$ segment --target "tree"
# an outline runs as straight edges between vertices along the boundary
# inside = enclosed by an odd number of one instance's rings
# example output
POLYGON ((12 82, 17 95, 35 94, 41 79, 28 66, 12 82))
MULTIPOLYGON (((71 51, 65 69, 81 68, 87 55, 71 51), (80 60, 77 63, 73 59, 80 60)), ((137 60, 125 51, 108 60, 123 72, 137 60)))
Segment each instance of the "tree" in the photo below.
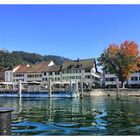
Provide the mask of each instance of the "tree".
POLYGON ((121 86, 123 86, 124 81, 130 77, 132 73, 140 69, 139 68, 138 66, 140 61, 138 46, 137 43, 133 42, 126 41, 119 46, 115 44, 109 45, 109 46, 101 55, 98 59, 99 63, 103 66, 105 70, 111 73, 116 74, 116 75, 119 79, 121 82, 121 86))

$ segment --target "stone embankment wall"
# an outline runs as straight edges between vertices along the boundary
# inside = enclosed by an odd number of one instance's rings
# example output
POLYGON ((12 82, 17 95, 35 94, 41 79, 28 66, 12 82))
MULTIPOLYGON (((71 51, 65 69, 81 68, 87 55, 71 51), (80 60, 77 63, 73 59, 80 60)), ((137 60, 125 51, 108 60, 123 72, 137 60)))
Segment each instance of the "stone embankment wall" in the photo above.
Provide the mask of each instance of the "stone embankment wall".
MULTIPOLYGON (((93 90, 88 92, 84 92, 83 95, 88 97, 93 96, 116 96, 117 94, 117 90, 115 89, 93 89, 93 90)), ((140 89, 119 89, 119 94, 122 96, 135 96, 140 97, 140 89)))

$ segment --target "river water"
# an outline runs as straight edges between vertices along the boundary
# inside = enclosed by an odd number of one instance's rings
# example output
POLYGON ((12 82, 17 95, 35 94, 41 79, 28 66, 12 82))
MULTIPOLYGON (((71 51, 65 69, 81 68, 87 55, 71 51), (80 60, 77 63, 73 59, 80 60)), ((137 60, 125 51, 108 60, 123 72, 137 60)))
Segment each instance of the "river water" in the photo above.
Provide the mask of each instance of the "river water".
POLYGON ((115 97, 90 97, 81 99, 77 98, 50 98, 52 99, 46 98, 25 98, 21 99, 15 98, 0 98, 0 107, 8 107, 16 109, 12 114, 12 135, 41 135, 39 136, 48 135, 71 135, 69 136, 76 135, 84 135, 88 136, 95 135, 140 135, 140 98, 136 97, 121 97, 121 99, 117 101, 115 97))

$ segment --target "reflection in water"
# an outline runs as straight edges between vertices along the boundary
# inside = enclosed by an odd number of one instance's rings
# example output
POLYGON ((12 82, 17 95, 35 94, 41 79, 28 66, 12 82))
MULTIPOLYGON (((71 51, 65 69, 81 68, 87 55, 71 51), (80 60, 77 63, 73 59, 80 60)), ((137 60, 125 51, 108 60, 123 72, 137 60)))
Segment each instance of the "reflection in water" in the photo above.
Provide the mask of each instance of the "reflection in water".
POLYGON ((34 98, 24 98, 20 99, 16 98, 0 98, 0 107, 11 107, 15 109, 13 113, 12 120, 12 135, 140 135, 140 110, 139 112, 140 99, 138 98, 126 97, 118 101, 112 97, 95 97, 93 98, 85 98, 81 100, 78 98, 38 98, 40 99, 34 98))

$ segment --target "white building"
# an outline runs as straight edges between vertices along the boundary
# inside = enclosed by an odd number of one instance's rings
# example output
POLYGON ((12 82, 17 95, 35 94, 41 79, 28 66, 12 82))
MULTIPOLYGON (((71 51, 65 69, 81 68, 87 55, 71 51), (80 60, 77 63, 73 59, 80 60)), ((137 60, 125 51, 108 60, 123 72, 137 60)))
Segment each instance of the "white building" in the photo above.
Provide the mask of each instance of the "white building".
POLYGON ((17 69, 13 72, 13 81, 14 83, 18 83, 19 80, 23 81, 21 82, 26 82, 27 80, 27 72, 26 74, 27 69, 31 66, 28 64, 22 64, 20 65, 19 65, 17 69))
POLYGON ((73 61, 66 61, 60 66, 55 65, 53 61, 48 61, 40 62, 30 66, 31 65, 26 64, 22 64, 18 66, 13 69, 6 71, 5 72, 5 81, 17 83, 20 79, 23 83, 33 82, 35 81, 38 82, 47 82, 49 78, 53 80, 54 81, 71 81, 69 80, 77 81, 81 81, 82 78, 84 81, 94 85, 94 86, 99 85, 100 85, 100 77, 101 77, 98 71, 97 70, 95 59, 87 59, 79 60, 80 59, 73 61))
POLYGON ((84 79, 82 80, 91 84, 98 85, 100 84, 100 75, 98 71, 97 70, 96 63, 95 59, 83 59, 79 60, 80 59, 73 61, 67 61, 62 64, 61 73, 62 81, 67 81, 71 80, 76 81, 81 81, 81 79, 84 79))
MULTIPOLYGON (((136 73, 132 73, 131 77, 127 79, 124 83, 126 87, 136 87, 140 86, 140 72, 138 71, 134 72, 136 73)), ((103 82, 106 88, 107 87, 115 87, 116 85, 116 78, 115 74, 112 74, 108 72, 103 72, 103 82)), ((121 85, 121 82, 120 83, 121 85)))
POLYGON ((21 66, 19 65, 17 66, 12 69, 10 69, 5 71, 5 82, 13 82, 13 75, 15 71, 16 73, 16 70, 21 66))

